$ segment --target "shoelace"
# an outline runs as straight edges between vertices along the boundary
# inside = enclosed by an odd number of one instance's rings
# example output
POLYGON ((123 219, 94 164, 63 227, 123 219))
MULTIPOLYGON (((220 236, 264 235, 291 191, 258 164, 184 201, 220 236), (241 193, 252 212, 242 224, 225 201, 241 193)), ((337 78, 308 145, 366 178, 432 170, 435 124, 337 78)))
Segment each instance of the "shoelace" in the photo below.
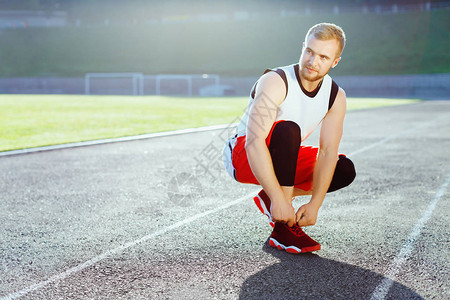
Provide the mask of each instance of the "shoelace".
POLYGON ((306 234, 305 233, 302 229, 302 228, 297 225, 294 225, 290 228, 293 233, 298 236, 302 236, 306 234))

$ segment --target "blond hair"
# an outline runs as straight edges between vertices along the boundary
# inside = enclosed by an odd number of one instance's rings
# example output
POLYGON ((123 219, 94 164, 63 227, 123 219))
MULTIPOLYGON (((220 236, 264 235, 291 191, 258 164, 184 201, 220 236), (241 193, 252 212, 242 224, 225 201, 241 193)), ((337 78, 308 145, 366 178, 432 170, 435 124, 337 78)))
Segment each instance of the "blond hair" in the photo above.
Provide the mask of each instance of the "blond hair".
POLYGON ((311 34, 316 38, 320 40, 329 40, 336 39, 339 45, 339 50, 337 54, 339 58, 345 46, 346 41, 346 37, 344 32, 342 28, 334 24, 330 23, 319 23, 310 28, 306 35, 305 42, 311 34))

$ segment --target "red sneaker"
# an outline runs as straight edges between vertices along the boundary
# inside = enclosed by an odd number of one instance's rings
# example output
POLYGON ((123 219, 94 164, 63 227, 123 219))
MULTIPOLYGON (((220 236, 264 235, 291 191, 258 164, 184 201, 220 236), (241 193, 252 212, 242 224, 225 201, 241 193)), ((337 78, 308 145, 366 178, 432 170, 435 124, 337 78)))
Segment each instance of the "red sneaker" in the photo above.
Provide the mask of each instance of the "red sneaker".
POLYGON ((272 227, 276 226, 275 225, 272 219, 270 211, 271 203, 271 201, 269 197, 265 192, 266 191, 262 190, 258 193, 258 195, 254 197, 254 201, 257 206, 262 213, 266 215, 269 219, 269 222, 272 227))
POLYGON ((308 236, 297 224, 292 227, 288 227, 285 223, 276 222, 272 233, 270 237, 269 245, 280 250, 285 250, 290 253, 294 253, 295 254, 316 251, 321 249, 321 245, 308 236))

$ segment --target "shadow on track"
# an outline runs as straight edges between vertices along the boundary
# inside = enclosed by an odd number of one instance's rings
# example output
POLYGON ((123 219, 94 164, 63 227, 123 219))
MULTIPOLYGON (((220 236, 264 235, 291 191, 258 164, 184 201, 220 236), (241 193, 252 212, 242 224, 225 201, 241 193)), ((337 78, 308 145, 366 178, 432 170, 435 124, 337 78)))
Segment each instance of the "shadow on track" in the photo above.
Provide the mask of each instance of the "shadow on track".
MULTIPOLYGON (((384 277, 380 274, 352 265, 324 258, 312 253, 293 255, 270 247, 267 241, 263 247, 264 251, 280 259, 279 263, 268 267, 247 279, 241 287, 239 299, 344 299, 370 299, 374 290, 384 277)), ((407 287, 395 281, 385 299, 423 299, 422 297, 407 287)))

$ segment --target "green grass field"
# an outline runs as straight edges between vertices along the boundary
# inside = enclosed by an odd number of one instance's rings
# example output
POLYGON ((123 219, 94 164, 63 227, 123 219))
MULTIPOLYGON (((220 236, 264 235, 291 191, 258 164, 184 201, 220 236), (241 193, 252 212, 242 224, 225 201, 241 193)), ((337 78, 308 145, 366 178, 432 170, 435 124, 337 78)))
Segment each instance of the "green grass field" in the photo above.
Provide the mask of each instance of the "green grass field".
MULTIPOLYGON (((0 151, 4 151, 73 142, 127 136, 189 128, 236 122, 238 117, 243 115, 248 101, 248 97, 212 98, 192 98, 148 96, 143 97, 121 96, 91 96, 69 95, 0 95, 0 151)), ((348 109, 352 110, 411 103, 418 100, 404 99, 359 99, 353 98, 348 100, 348 109)))

